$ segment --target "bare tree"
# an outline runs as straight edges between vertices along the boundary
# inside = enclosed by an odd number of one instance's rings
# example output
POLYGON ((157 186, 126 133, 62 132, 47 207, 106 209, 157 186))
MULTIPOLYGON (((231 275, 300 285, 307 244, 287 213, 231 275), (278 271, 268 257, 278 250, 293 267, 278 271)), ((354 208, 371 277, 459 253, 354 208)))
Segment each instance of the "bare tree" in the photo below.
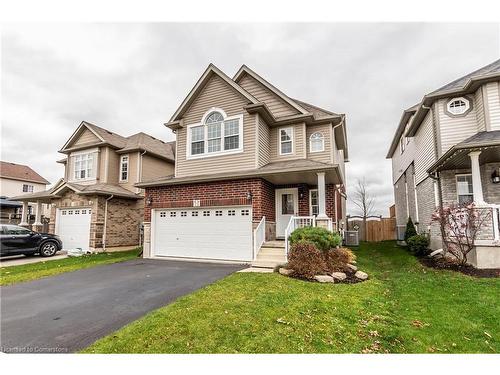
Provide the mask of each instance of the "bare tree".
POLYGON ((367 188, 367 184, 364 178, 361 180, 357 179, 357 184, 351 199, 353 203, 358 209, 363 219, 363 226, 365 237, 367 234, 367 218, 374 214, 375 198, 371 196, 367 188))

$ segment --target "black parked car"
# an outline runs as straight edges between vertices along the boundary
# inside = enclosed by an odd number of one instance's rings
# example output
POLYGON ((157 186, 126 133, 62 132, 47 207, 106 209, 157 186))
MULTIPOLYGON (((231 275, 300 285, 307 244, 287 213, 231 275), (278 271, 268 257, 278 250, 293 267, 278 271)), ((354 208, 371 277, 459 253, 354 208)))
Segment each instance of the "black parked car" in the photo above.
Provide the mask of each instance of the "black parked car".
POLYGON ((58 236, 50 234, 35 232, 20 226, 12 225, 3 225, 2 223, 0 234, 1 241, 0 256, 21 255, 19 254, 30 255, 39 254, 44 257, 49 257, 55 255, 57 251, 62 250, 62 242, 58 236))

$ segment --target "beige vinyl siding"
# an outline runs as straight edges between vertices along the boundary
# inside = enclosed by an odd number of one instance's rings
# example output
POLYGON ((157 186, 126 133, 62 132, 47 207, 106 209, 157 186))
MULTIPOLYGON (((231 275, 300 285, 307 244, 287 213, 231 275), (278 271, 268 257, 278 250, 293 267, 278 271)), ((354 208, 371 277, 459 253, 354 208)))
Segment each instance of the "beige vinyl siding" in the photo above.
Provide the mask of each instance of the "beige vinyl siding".
POLYGON ((483 91, 481 86, 475 93, 474 96, 474 105, 476 109, 477 129, 477 131, 484 131, 486 130, 486 126, 484 113, 483 96, 483 91))
POLYGON ((146 154, 142 156, 142 176, 141 180, 145 180, 144 181, 156 178, 167 176, 174 174, 174 165, 164 160, 146 154))
POLYGON ((79 137, 73 141, 73 143, 69 146, 71 147, 88 144, 94 142, 100 142, 100 139, 93 134, 89 129, 85 128, 84 129, 79 137))
POLYGON ((500 87, 499 89, 500 82, 492 82, 483 86, 486 91, 486 95, 488 103, 487 103, 489 119, 489 126, 490 124, 489 130, 500 130, 500 87))
POLYGON ((243 88, 261 102, 263 102, 267 105, 271 112, 275 117, 280 117, 292 115, 299 114, 299 112, 266 87, 249 75, 245 74, 243 78, 238 82, 243 88))
POLYGON ((418 184, 428 176, 427 170, 436 160, 436 156, 434 138, 433 120, 432 119, 433 116, 431 111, 429 111, 420 126, 414 138, 416 152, 415 153, 415 160, 414 165, 416 184, 418 184))
POLYGON ((306 136, 306 128, 303 123, 299 123, 280 127, 271 128, 270 131, 270 162, 275 162, 287 160, 300 159, 304 159, 306 150, 305 140, 306 136), (293 153, 288 155, 280 155, 279 152, 280 147, 279 136, 279 129, 287 128, 292 126, 293 130, 293 153))
POLYGON ((258 158, 257 167, 261 167, 269 163, 271 157, 270 136, 270 132, 272 131, 264 120, 259 116, 258 119, 258 158))
POLYGON ((307 158, 309 159, 318 161, 326 163, 332 163, 332 155, 333 151, 332 146, 331 132, 332 124, 324 124, 322 125, 313 125, 307 126, 306 131, 306 139, 305 139, 307 150, 307 158), (321 133, 324 139, 324 151, 311 153, 310 150, 310 138, 312 134, 317 132, 321 133))
MULTIPOLYGON (((138 180, 137 172, 139 159, 138 157, 138 153, 135 151, 130 153, 124 154, 118 154, 118 163, 117 165, 119 186, 129 190, 135 192, 136 188, 133 186, 138 180), (126 182, 119 181, 121 172, 121 156, 128 155, 129 159, 128 170, 128 178, 126 182)), ((111 167, 113 165, 110 165, 110 169, 111 167)))
POLYGON ((215 107, 220 108, 229 116, 231 116, 243 114, 243 152, 227 155, 210 156, 205 158, 200 158, 189 160, 186 159, 187 135, 187 128, 183 127, 176 132, 177 142, 177 153, 176 157, 177 167, 176 177, 189 176, 242 170, 255 168, 255 134, 256 128, 255 119, 255 115, 250 115, 242 108, 247 105, 248 101, 219 77, 214 75, 207 83, 188 109, 184 117, 184 122, 185 126, 200 123, 203 115, 211 108, 215 107))
MULTIPOLYGON (((108 172, 107 179, 106 183, 113 184, 118 184, 120 168, 119 166, 120 160, 120 155, 118 154, 112 149, 108 147, 108 162, 107 160, 108 166, 107 170, 108 172)), ((104 176, 104 171, 103 174, 104 176)))
POLYGON ((465 116, 452 117, 445 113, 446 103, 447 105, 447 99, 440 99, 437 106, 440 127, 441 143, 441 151, 443 154, 453 146, 471 136, 477 133, 476 108, 473 106, 472 110, 465 116))

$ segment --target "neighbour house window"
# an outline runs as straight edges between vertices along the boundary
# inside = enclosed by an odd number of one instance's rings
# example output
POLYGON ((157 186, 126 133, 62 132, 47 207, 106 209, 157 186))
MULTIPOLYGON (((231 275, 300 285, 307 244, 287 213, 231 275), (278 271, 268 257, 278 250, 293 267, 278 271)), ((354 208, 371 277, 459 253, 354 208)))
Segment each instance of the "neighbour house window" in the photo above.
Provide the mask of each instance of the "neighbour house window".
POLYGON ((33 191, 33 187, 34 189, 33 185, 25 184, 23 184, 22 192, 23 190, 23 192, 27 192, 32 193, 33 191))
POLYGON ((458 203, 461 204, 471 203, 473 200, 473 195, 472 174, 466 174, 462 175, 456 175, 457 194, 458 198, 458 203))
POLYGON ((317 216, 319 213, 318 193, 318 191, 317 189, 313 189, 309 191, 310 193, 310 214, 314 216, 317 216))
POLYGON ((324 138, 321 132, 314 132, 310 137, 310 152, 320 152, 324 151, 324 138))
POLYGON ((86 154, 79 154, 74 156, 74 180, 89 179, 94 177, 94 157, 93 153, 88 153, 86 154))
POLYGON ((216 154, 241 149, 241 132, 242 120, 241 116, 230 118, 226 117, 220 111, 212 111, 205 119, 203 125, 192 126, 189 128, 190 134, 190 141, 191 145, 190 152, 190 156, 209 154, 216 154))
POLYGON ((291 154, 293 151, 293 129, 292 127, 288 127, 286 128, 282 128, 279 130, 280 140, 280 155, 284 155, 291 154))
POLYGON ((461 97, 457 98, 454 98, 449 101, 446 108, 449 113, 453 115, 458 115, 465 114, 470 108, 470 102, 468 99, 461 97))
POLYGON ((120 161, 120 181, 126 181, 128 180, 129 162, 129 156, 127 155, 122 155, 120 161))

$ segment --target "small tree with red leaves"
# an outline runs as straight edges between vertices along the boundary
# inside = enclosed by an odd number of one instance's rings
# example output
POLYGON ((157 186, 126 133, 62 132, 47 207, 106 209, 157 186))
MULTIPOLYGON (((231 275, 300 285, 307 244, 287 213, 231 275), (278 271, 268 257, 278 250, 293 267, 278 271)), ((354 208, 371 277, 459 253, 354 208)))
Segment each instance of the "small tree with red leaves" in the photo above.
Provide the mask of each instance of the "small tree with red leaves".
POLYGON ((473 203, 459 205, 454 203, 448 206, 439 208, 432 214, 432 221, 439 224, 443 243, 443 250, 447 253, 451 254, 461 265, 467 264, 467 256, 473 249, 478 235, 485 222, 490 219, 491 215, 490 211, 482 209, 478 209, 473 203))

